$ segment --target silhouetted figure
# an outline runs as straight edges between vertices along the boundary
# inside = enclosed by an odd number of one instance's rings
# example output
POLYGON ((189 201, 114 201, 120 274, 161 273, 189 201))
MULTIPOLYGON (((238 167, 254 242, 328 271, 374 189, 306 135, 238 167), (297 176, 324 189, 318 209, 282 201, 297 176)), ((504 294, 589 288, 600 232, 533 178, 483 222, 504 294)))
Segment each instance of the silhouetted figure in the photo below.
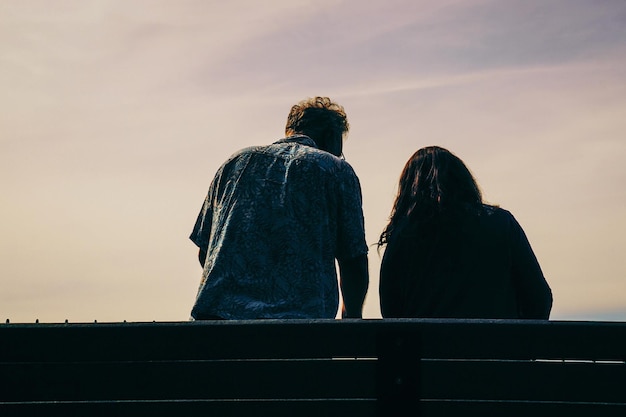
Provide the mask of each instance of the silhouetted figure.
POLYGON ((420 149, 409 159, 401 173, 398 192, 389 221, 379 239, 378 247, 386 246, 380 270, 380 304, 383 317, 491 318, 509 318, 548 319, 552 305, 552 294, 524 232, 511 213, 501 208, 483 203, 481 193, 471 173, 460 159, 444 148, 433 146, 420 149))
POLYGON ((325 97, 317 97, 302 101, 291 108, 286 125, 286 138, 265 146, 255 146, 238 151, 221 166, 214 178, 190 238, 200 248, 199 259, 204 271, 191 317, 198 319, 319 318, 335 318, 338 310, 339 294, 335 262, 338 261, 344 305, 342 316, 348 318, 360 318, 368 283, 368 268, 360 183, 352 168, 342 157, 343 140, 349 128, 344 108, 325 97))

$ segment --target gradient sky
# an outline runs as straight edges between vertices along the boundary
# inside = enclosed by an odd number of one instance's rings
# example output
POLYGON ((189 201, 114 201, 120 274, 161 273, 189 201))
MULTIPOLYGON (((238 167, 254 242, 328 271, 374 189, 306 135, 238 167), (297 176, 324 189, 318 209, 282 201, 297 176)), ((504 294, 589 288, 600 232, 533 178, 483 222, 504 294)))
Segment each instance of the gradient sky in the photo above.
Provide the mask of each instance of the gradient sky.
MULTIPOLYGON (((109 321, 187 321, 201 275, 194 245, 187 239, 214 173, 230 154, 242 147, 273 142, 282 137, 290 105, 308 96, 327 95, 345 106, 352 128, 343 152, 361 179, 368 244, 374 245, 388 217, 401 167, 417 148, 434 144, 447 147, 467 163, 479 182, 487 200, 511 211, 524 227, 554 294, 553 319, 626 320, 626 5, 623 0, 345 0, 231 1, 187 0, 0 0, 0 319, 14 322, 109 321)), ((380 317, 377 294, 380 257, 373 246, 369 256, 371 279, 364 317, 380 317)))

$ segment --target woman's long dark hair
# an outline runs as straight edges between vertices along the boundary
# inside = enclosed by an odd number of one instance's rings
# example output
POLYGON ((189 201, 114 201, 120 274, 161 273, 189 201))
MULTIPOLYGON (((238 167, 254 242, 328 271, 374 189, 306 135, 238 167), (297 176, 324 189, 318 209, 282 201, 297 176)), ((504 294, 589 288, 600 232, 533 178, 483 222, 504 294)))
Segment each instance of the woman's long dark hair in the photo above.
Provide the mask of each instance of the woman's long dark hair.
POLYGON ((416 151, 405 165, 400 177, 398 191, 391 213, 389 221, 379 238, 378 247, 382 247, 401 231, 411 231, 417 233, 428 240, 427 235, 445 220, 446 224, 454 223, 454 220, 465 213, 478 211, 482 205, 482 194, 473 176, 462 160, 446 149, 436 146, 429 146, 416 151))

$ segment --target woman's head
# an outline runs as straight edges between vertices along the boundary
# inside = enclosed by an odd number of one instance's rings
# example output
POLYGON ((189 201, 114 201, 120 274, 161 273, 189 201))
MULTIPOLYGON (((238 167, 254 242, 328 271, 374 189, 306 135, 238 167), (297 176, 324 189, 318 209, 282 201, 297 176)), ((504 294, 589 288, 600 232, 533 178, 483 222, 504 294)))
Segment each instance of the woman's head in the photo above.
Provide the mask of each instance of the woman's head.
POLYGON ((462 160, 446 149, 438 146, 428 146, 420 149, 412 155, 405 165, 400 176, 398 191, 389 222, 379 241, 379 245, 385 244, 395 228, 400 222, 407 220, 411 222, 427 222, 439 214, 448 212, 453 213, 482 204, 482 195, 473 176, 462 160))

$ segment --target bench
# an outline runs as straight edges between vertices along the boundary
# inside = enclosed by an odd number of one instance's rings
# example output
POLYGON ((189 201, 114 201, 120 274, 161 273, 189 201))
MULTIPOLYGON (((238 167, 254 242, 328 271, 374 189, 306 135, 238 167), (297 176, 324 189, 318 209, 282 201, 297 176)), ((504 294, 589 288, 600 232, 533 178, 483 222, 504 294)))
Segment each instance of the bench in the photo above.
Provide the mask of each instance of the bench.
POLYGON ((373 319, 369 320, 282 320, 149 323, 0 324, 0 416, 273 416, 509 416, 626 416, 626 322, 580 322, 489 320, 373 319))

